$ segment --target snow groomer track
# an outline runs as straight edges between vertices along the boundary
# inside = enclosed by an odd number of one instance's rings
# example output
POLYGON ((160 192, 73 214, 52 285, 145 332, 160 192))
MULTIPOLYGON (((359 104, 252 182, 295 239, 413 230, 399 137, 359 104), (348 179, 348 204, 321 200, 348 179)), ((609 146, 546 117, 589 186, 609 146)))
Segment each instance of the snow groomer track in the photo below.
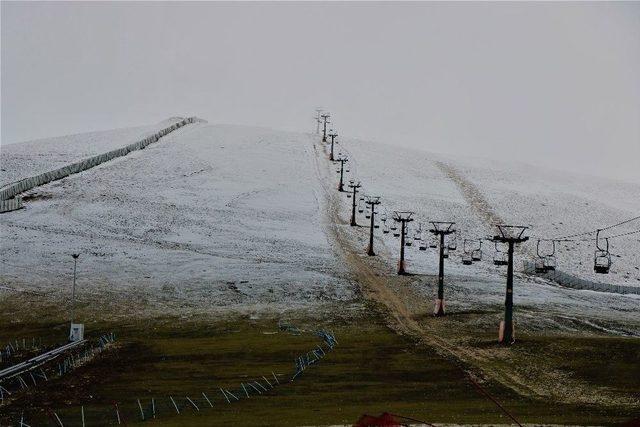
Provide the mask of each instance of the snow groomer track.
POLYGON ((54 170, 46 172, 8 184, 0 189, 0 213, 7 212, 19 209, 23 207, 22 199, 18 195, 34 188, 92 168, 106 162, 144 148, 172 132, 186 125, 196 122, 204 121, 195 117, 189 117, 177 121, 172 124, 145 138, 121 148, 97 155, 88 158, 54 170))

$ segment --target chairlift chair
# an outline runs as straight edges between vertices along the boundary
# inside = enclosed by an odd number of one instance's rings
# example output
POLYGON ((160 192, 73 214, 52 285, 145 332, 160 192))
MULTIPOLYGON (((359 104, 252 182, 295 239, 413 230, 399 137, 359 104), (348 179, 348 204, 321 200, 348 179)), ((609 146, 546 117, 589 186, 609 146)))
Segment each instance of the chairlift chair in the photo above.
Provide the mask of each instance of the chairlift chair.
POLYGON ((552 251, 550 254, 546 254, 544 258, 544 265, 546 270, 549 271, 555 271, 557 264, 557 262, 555 254, 555 240, 553 240, 552 243, 552 251))
POLYGON ((429 247, 432 248, 436 248, 438 247, 438 243, 436 238, 434 235, 430 240, 429 247))
POLYGON ((555 256, 555 241, 552 241, 552 252, 549 254, 540 253, 540 244, 541 240, 539 239, 537 243, 536 249, 536 253, 538 257, 535 262, 535 269, 536 273, 545 273, 551 270, 555 270, 556 265, 555 256))
POLYGON ((451 236, 448 242, 447 248, 448 246, 449 251, 456 251, 457 247, 457 231, 455 231, 451 236))
POLYGON ((544 265, 546 270, 549 271, 555 271, 556 269, 557 264, 556 257, 554 256, 546 256, 544 260, 544 265))
POLYGON ((413 239, 417 241, 420 240, 421 240, 422 232, 422 223, 419 223, 414 233, 413 239))
POLYGON ((594 272, 601 274, 608 274, 612 263, 610 254, 608 252, 601 250, 596 250, 594 256, 594 272))
POLYGON ((612 263, 611 259, 611 255, 609 252, 609 245, 608 238, 605 238, 606 246, 603 248, 599 246, 599 234, 600 230, 598 230, 596 236, 596 250, 594 254, 594 272, 601 274, 608 274, 612 263))
POLYGON ((494 242, 495 244, 495 251, 493 261, 494 265, 501 266, 508 265, 508 254, 505 252, 500 250, 498 246, 498 242, 494 242))
POLYGON ((419 245, 419 250, 424 251, 426 251, 427 247, 427 244, 425 240, 423 239, 421 239, 419 245))
POLYGON ((479 240, 479 247, 471 252, 472 260, 473 261, 481 261, 482 259, 482 240, 479 240))
POLYGON ((405 241, 405 246, 412 246, 412 241, 409 237, 408 239, 409 231, 409 227, 407 226, 404 231, 405 241))
POLYGON ((467 248, 468 239, 464 239, 463 242, 463 253, 461 257, 462 259, 462 263, 465 265, 471 265, 473 262, 472 253, 467 248))
POLYGON ((446 245, 443 249, 443 258, 445 258, 445 259, 449 258, 449 249, 446 245))
POLYGON ((389 227, 386 223, 385 221, 383 228, 383 232, 384 234, 388 234, 390 232, 389 227))

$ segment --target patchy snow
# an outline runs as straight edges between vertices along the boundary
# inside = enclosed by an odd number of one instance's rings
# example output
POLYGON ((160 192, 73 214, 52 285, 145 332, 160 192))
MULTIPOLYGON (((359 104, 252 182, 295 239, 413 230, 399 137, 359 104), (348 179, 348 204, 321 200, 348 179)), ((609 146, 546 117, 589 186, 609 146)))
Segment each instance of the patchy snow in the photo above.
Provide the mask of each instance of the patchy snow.
MULTIPOLYGON (((259 128, 199 123, 179 129, 151 146, 84 172, 33 190, 24 209, 0 216, 0 282, 16 287, 54 291, 68 290, 72 270, 71 253, 81 251, 78 280, 81 291, 99 296, 106 289, 120 291, 144 289, 152 303, 178 299, 198 308, 236 308, 254 306, 275 310, 357 300, 358 294, 328 236, 326 186, 337 187, 336 165, 316 156, 317 135, 289 133, 259 128)), ((531 236, 548 237, 588 230, 636 215, 640 212, 640 186, 593 179, 479 159, 456 158, 346 138, 335 150, 350 156, 348 177, 361 179, 365 193, 382 196, 379 213, 386 211, 390 223, 393 210, 416 211, 409 238, 420 221, 426 230, 429 220, 453 220, 464 238, 492 236, 491 218, 532 225, 531 236), (452 175, 452 170, 467 184, 481 199, 471 201, 452 175)), ((72 136, 2 147, 3 178, 23 167, 35 173, 76 160, 77 153, 94 154, 128 143, 155 126, 72 136), (8 161, 20 158, 20 164, 8 161)), ((484 260, 469 267, 461 264, 462 239, 458 239, 458 248, 446 262, 448 300, 452 307, 469 308, 501 301, 504 296, 504 268, 492 265, 493 246, 484 243, 484 260)), ((572 317, 588 310, 593 321, 603 304, 635 315, 638 298, 559 288, 539 279, 518 277, 516 304, 533 306, 550 305, 572 317)), ((640 284, 638 271, 640 247, 637 236, 612 242, 612 251, 617 255, 610 275, 596 278, 620 284, 640 284)), ((593 245, 585 243, 572 250, 558 248, 559 268, 581 277, 592 278, 593 245)), ((406 251, 409 271, 431 277, 438 271, 436 250, 419 251, 416 243, 406 251)), ((377 229, 376 250, 392 266, 397 258, 399 241, 377 229)), ((341 225, 339 229, 366 248, 367 230, 341 225)), ((344 194, 339 206, 342 219, 348 220, 350 201, 344 194)), ((535 251, 535 239, 518 256, 519 263, 535 251)), ((424 294, 431 297, 433 290, 425 276, 424 294)), ((363 214, 358 214, 358 223, 368 225, 363 214)), ((633 230, 634 223, 615 232, 633 230)))
MULTIPOLYGON (((386 212, 390 219, 394 210, 414 210, 416 220, 410 224, 410 238, 420 222, 426 228, 429 220, 455 221, 460 234, 458 249, 447 262, 447 268, 455 274, 493 274, 502 272, 505 268, 492 265, 495 248, 493 243, 483 242, 483 262, 470 266, 460 265, 462 238, 480 238, 494 235, 496 231, 491 225, 500 219, 508 223, 530 226, 531 240, 521 246, 519 261, 535 258, 537 238, 552 238, 596 229, 640 215, 640 185, 607 180, 536 168, 523 164, 511 164, 485 159, 448 156, 354 139, 342 139, 337 151, 350 157, 350 177, 363 182, 363 194, 381 195, 380 213, 386 212), (447 174, 447 170, 452 170, 473 187, 485 203, 469 203, 459 185, 447 174)), ((558 268, 582 278, 617 284, 640 286, 640 233, 611 241, 613 264, 609 275, 594 274, 593 269, 594 240, 589 236, 580 238, 588 241, 558 244, 557 248, 558 268)), ((436 250, 419 251, 415 244, 406 251, 408 263, 418 272, 433 272, 436 265, 436 250)), ((389 234, 384 236, 378 228, 377 233, 382 237, 391 254, 397 257, 399 242, 389 234)), ((611 230, 606 236, 640 229, 640 219, 611 230)), ((359 214, 359 224, 369 224, 363 214, 359 214)), ((345 198, 345 210, 350 200, 345 198)))
MULTIPOLYGON (((4 281, 27 288, 58 288, 70 284, 71 253, 79 250, 79 287, 86 292, 104 285, 117 289, 147 287, 151 294, 190 299, 209 307, 269 304, 274 308, 321 302, 350 301, 355 298, 355 288, 347 279, 324 234, 322 201, 316 197, 317 180, 313 172, 312 143, 307 135, 283 133, 264 129, 198 123, 179 129, 143 150, 34 190, 36 197, 28 202, 25 209, 0 217, 3 242, 0 252, 0 276, 4 281)), ((56 143, 45 144, 47 156, 55 151, 56 143)), ((38 144, 32 143, 34 157, 39 156, 38 144)), ((74 145, 79 137, 69 137, 69 145, 74 145)), ((68 144, 60 143, 61 151, 66 154, 68 144)))
POLYGON ((142 139, 174 122, 177 118, 171 118, 154 125, 127 128, 70 135, 36 140, 11 144, 1 144, 0 149, 0 186, 56 169, 91 156, 104 153, 114 149, 122 147, 142 139))

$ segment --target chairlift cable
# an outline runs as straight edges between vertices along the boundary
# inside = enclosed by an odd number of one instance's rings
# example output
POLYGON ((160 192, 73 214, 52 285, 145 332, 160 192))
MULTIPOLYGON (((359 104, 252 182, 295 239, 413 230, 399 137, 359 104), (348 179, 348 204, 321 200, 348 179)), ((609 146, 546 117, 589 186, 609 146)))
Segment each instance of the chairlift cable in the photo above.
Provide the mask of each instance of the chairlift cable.
POLYGON ((607 239, 612 239, 614 238, 626 236, 635 234, 640 233, 640 229, 634 231, 623 233, 616 235, 612 236, 608 236, 607 239))
POLYGON ((553 240, 565 240, 570 239, 574 237, 578 237, 596 233, 598 231, 604 231, 636 220, 640 219, 640 215, 635 217, 634 217, 606 227, 590 231, 579 233, 574 234, 561 237, 552 239, 539 239, 542 240, 548 241, 553 240))

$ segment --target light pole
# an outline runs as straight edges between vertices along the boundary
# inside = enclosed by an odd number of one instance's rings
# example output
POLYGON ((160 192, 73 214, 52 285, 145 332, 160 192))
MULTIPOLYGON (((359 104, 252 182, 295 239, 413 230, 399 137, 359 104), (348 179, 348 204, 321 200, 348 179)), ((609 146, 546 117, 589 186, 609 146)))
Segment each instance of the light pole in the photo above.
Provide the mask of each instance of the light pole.
POLYGON ((360 182, 354 183, 356 182, 352 182, 348 185, 352 190, 353 194, 352 207, 352 212, 350 224, 352 226, 357 226, 356 219, 356 206, 357 196, 358 190, 361 186, 360 182))
POLYGON ((404 263, 405 232, 406 224, 414 220, 410 217, 413 215, 413 212, 409 212, 395 211, 393 220, 401 223, 401 231, 400 235, 401 239, 400 250, 400 257, 397 274, 402 275, 406 274, 404 263))
POLYGON ((322 142, 327 142, 327 137, 326 139, 327 133, 327 123, 331 123, 327 120, 330 116, 329 112, 324 114, 320 115, 323 119, 323 137, 322 142))
POLYGON ((340 164, 340 179, 338 189, 338 191, 343 192, 344 190, 344 163, 348 162, 348 158, 340 156, 336 161, 341 163, 340 164))
POLYGON ((79 259, 79 254, 72 254, 72 256, 74 260, 73 283, 72 288, 72 297, 71 318, 71 324, 75 323, 74 322, 75 316, 75 305, 76 283, 77 261, 78 257, 79 259))
POLYGON ((433 228, 428 231, 439 237, 440 242, 439 257, 438 291, 434 312, 434 315, 439 316, 445 316, 444 303, 444 263, 445 235, 446 235, 456 232, 452 228, 455 223, 451 222, 431 221, 433 228))
POLYGON ((374 228, 375 206, 381 203, 378 196, 366 196, 366 202, 369 206, 371 210, 371 214, 369 244, 367 252, 368 256, 376 256, 373 248, 374 240, 374 228))
POLYGON ((507 279, 505 303, 505 312, 504 321, 501 320, 499 332, 499 342, 506 345, 512 345, 515 341, 514 337, 513 316, 513 261, 514 247, 516 243, 521 243, 527 241, 530 237, 522 235, 528 227, 524 226, 498 225, 499 235, 494 236, 494 241, 508 244, 508 260, 507 279))
POLYGON ((328 135, 331 137, 331 138, 330 160, 334 161, 334 140, 337 135, 338 137, 338 134, 333 131, 328 135))

